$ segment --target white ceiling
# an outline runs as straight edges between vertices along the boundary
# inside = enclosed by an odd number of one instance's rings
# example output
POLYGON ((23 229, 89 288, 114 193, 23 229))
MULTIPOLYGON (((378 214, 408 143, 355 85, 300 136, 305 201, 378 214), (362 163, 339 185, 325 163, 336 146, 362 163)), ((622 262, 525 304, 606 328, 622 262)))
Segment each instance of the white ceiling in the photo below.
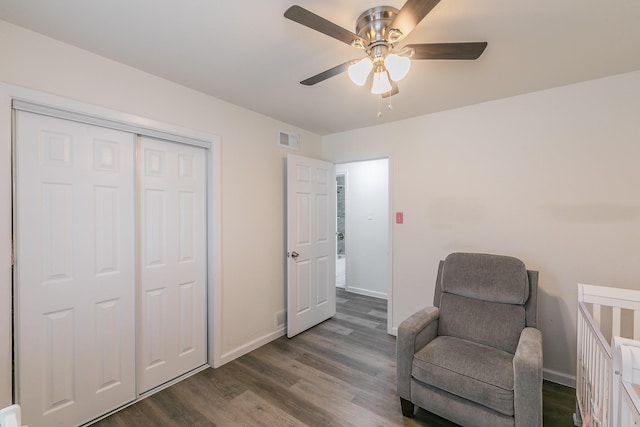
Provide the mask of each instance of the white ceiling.
POLYGON ((391 98, 392 111, 382 102, 383 117, 378 118, 379 99, 364 88, 355 87, 344 73, 311 87, 300 85, 299 81, 346 61, 363 56, 361 51, 284 18, 284 10, 295 3, 354 32, 358 15, 368 8, 382 4, 402 8, 403 0, 368 1, 364 0, 258 0, 236 1, 195 0, 0 0, 0 19, 7 21, 230 102, 322 135, 368 126, 610 75, 640 70, 640 0, 442 0, 406 39, 406 43, 470 41, 488 41, 488 47, 477 61, 414 61, 409 76, 399 83, 400 93, 391 98))

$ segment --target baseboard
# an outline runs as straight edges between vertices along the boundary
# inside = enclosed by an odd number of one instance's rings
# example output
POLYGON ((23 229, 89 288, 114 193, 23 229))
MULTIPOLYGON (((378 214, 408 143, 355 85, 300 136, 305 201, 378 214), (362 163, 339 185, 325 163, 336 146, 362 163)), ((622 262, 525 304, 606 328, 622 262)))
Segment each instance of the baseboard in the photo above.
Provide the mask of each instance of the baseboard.
POLYGON ((362 295, 378 298, 387 300, 388 298, 387 294, 381 292, 373 291, 366 289, 348 286, 345 286, 345 291, 357 294, 362 295))
POLYGON ((576 389, 576 377, 567 374, 552 370, 548 369, 543 369, 543 379, 559 384, 570 387, 576 389))
POLYGON ((264 345, 284 335, 285 333, 285 327, 258 338, 233 350, 228 352, 221 355, 220 362, 220 366, 225 364, 264 345))

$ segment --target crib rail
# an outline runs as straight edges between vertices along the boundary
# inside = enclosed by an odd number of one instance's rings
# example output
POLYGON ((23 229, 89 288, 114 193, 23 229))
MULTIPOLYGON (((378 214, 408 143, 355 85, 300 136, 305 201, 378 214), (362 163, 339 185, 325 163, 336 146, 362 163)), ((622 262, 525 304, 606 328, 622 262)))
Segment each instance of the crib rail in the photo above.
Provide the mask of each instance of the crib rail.
MULTIPOLYGON (((630 310, 632 314, 631 326, 625 329, 632 329, 629 337, 636 341, 640 340, 640 291, 608 287, 578 284, 577 358, 576 393, 576 412, 573 423, 587 427, 601 427, 618 426, 620 421, 621 390, 633 390, 630 382, 624 386, 614 374, 614 352, 603 332, 603 307, 611 312, 610 330, 604 331, 613 339, 622 335, 622 326, 623 310, 630 310)), ((627 395, 632 403, 636 395, 627 395)), ((640 359, 640 349, 638 354, 640 359)))
POLYGON ((612 425, 610 421, 610 394, 612 378, 612 352, 602 333, 584 304, 579 302, 578 313, 578 347, 577 351, 578 359, 578 374, 576 380, 576 397, 583 426, 607 427, 612 425))
POLYGON ((592 316, 595 322, 598 326, 598 330, 601 330, 601 325, 602 307, 606 306, 612 308, 611 336, 621 336, 621 314, 624 309, 633 311, 632 336, 625 337, 640 341, 640 291, 610 287, 606 287, 582 284, 578 284, 578 302, 592 304, 592 316))

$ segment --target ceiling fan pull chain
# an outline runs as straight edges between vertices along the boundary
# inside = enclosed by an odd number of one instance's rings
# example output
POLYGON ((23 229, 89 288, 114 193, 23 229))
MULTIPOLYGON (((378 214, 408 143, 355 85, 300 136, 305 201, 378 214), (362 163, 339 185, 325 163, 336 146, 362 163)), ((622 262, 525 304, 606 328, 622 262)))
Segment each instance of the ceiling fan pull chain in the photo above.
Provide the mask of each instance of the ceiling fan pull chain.
POLYGON ((388 109, 391 111, 393 108, 391 102, 391 96, 389 96, 388 99, 388 109))
POLYGON ((382 99, 382 95, 379 95, 378 100, 378 110, 377 117, 380 118, 382 117, 381 105, 382 99))

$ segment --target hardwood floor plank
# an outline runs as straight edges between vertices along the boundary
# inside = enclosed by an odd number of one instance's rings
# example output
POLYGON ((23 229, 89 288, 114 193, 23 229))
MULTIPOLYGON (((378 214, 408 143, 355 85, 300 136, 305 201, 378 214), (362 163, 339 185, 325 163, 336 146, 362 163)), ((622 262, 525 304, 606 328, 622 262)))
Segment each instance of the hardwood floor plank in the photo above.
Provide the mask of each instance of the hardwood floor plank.
POLYGON ((340 425, 358 427, 377 426, 384 427, 382 426, 393 427, 392 422, 372 412, 361 406, 354 404, 351 400, 345 399, 337 395, 330 390, 324 389, 309 381, 303 379, 291 389, 307 400, 310 401, 321 399, 325 408, 332 414, 336 423, 340 423, 340 425))
MULTIPOLYGON (((359 426, 451 427, 456 425, 418 408, 414 418, 409 419, 402 416, 396 391, 395 338, 386 333, 386 301, 337 290, 337 316, 291 339, 282 337, 217 369, 208 369, 186 379, 96 423, 100 427, 182 427, 290 426, 294 427, 315 426, 359 426)), ((572 415, 574 408, 575 390, 545 381, 543 388, 544 426, 572 426, 572 415)))
POLYGON ((374 321, 360 317, 348 314, 340 313, 336 313, 335 319, 343 322, 344 323, 356 325, 361 326, 365 326, 369 328, 376 328, 381 323, 378 321, 374 321))
POLYGON ((225 365, 215 370, 209 369, 204 371, 200 376, 207 378, 209 387, 211 387, 211 392, 214 392, 224 398, 229 400, 239 395, 247 390, 247 387, 235 380, 233 373, 233 366, 225 365))
POLYGON ((290 414, 302 422, 311 425, 331 425, 331 418, 321 406, 323 402, 308 402, 301 398, 293 392, 289 390, 289 384, 258 370, 253 369, 251 364, 245 364, 242 360, 238 360, 235 371, 236 379, 246 385, 254 392, 273 405, 290 414))
POLYGON ((211 389, 211 380, 203 375, 197 375, 178 384, 182 385, 184 382, 184 387, 175 392, 177 403, 186 410, 193 410, 198 412, 213 424, 218 427, 229 427, 241 425, 253 425, 253 419, 245 412, 236 410, 229 400, 211 389))
POLYGON ((270 427, 276 426, 291 427, 305 427, 306 425, 294 417, 279 408, 274 406, 264 399, 250 390, 248 390, 232 400, 232 404, 237 411, 247 413, 251 419, 251 425, 270 427))
POLYGON ((337 333, 343 335, 349 335, 355 330, 330 322, 324 322, 317 326, 320 329, 333 333, 337 333))
POLYGON ((386 311, 382 311, 374 309, 367 311, 367 315, 374 317, 376 317, 382 319, 386 321, 387 317, 387 315, 386 311))
POLYGON ((341 379, 309 366, 294 359, 290 359, 279 350, 272 348, 268 353, 264 354, 272 363, 276 363, 291 370, 301 379, 307 379, 319 387, 326 390, 331 390, 334 394, 338 395, 344 399, 349 400, 353 399, 360 389, 341 379))

